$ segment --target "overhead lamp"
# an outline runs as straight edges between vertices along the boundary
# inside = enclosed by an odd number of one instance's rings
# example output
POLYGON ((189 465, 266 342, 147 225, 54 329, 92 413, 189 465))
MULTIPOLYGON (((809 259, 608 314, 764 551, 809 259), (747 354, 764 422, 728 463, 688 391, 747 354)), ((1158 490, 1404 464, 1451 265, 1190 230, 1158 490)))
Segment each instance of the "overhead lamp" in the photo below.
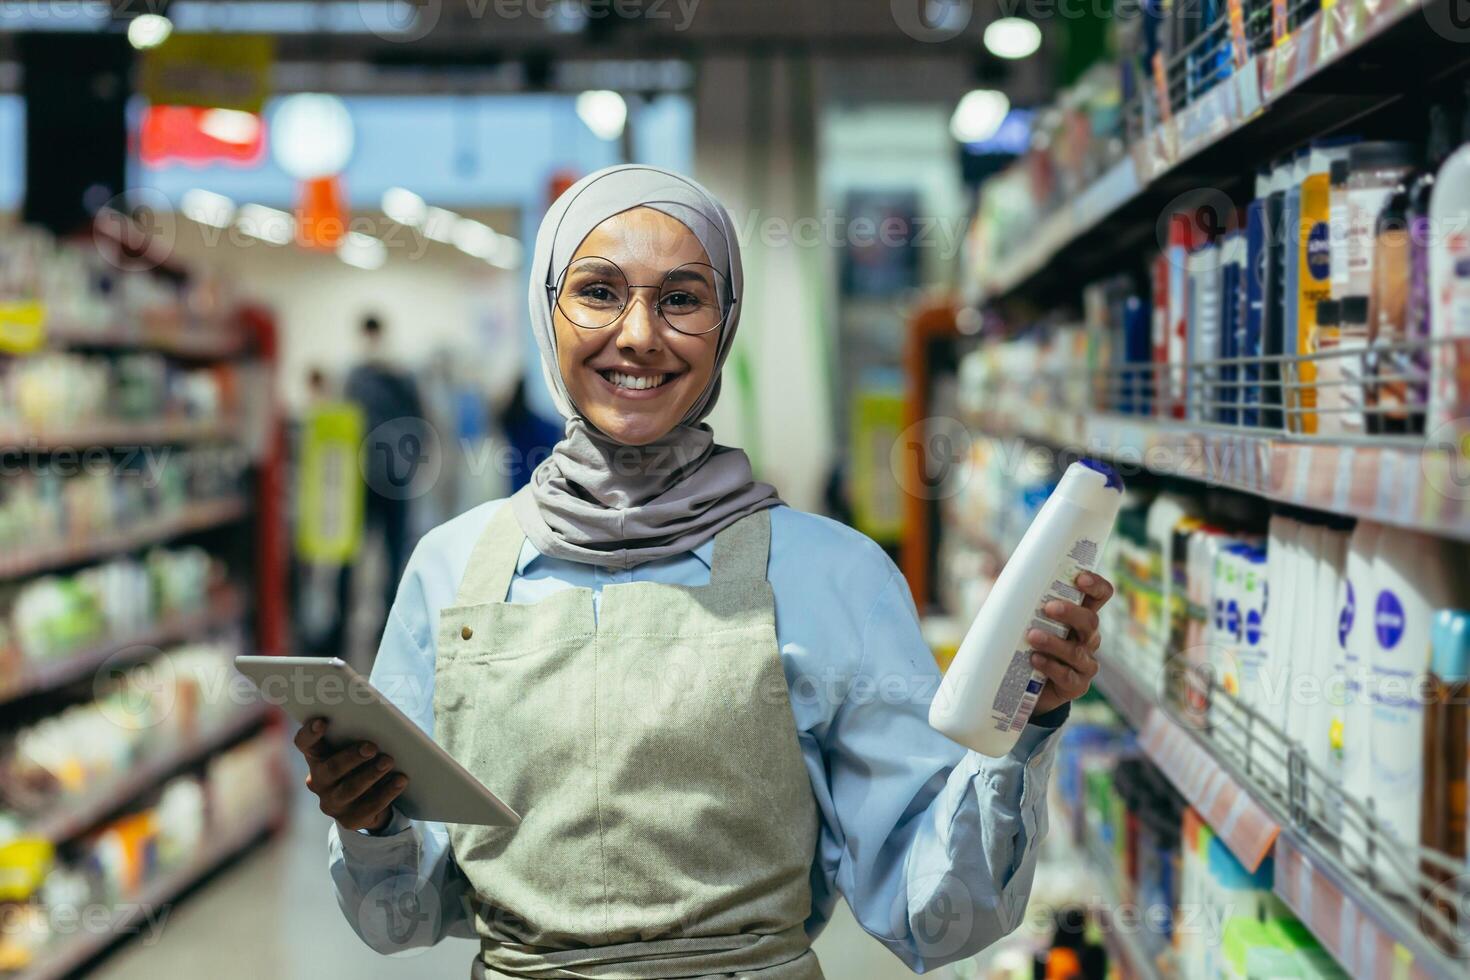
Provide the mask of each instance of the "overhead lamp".
POLYGON ((578 95, 575 104, 577 115, 597 137, 606 141, 618 140, 622 135, 627 120, 627 105, 622 95, 610 90, 588 90, 578 95))
POLYGON ((354 130, 350 112, 339 97, 322 94, 298 94, 284 98, 277 106, 271 119, 272 147, 276 162, 291 176, 301 181, 316 180, 340 174, 350 160, 354 146, 354 130))
POLYGON ((237 214, 236 224, 242 233, 274 245, 289 245, 295 240, 296 224, 294 217, 286 212, 252 203, 241 206, 237 214))
POLYGON ((449 210, 434 206, 430 206, 426 210, 420 227, 424 235, 431 240, 444 244, 454 244, 454 235, 460 216, 449 210))
POLYGON ((197 223, 218 228, 228 228, 235 217, 235 203, 226 196, 207 190, 195 188, 185 192, 181 199, 180 206, 181 213, 187 218, 197 223))
POLYGON ((483 223, 467 217, 460 217, 455 221, 451 235, 451 243, 460 250, 471 256, 488 261, 490 256, 494 254, 498 246, 499 234, 483 223))
POLYGON ((991 22, 984 31, 983 41, 987 50, 997 57, 1013 60, 1029 57, 1039 49, 1042 37, 1039 27, 1033 21, 1020 17, 1004 17, 991 22))
POLYGON ((336 250, 336 254, 344 263, 363 270, 372 271, 379 269, 386 263, 387 251, 385 243, 379 239, 361 232, 348 232, 342 239, 336 250))
POLYGON ((132 19, 127 26, 127 38, 133 48, 140 51, 155 48, 164 43, 173 32, 173 24, 167 17, 156 14, 142 14, 132 19))
POLYGON ((236 110, 216 108, 205 111, 199 120, 198 128, 201 133, 220 142, 242 146, 254 144, 260 135, 261 119, 253 113, 236 110))
POLYGON ((1005 93, 995 90, 977 89, 964 95, 956 107, 950 121, 950 131, 953 138, 959 143, 971 143, 984 141, 994 136, 1004 121, 1011 105, 1005 93))
POLYGON ((402 187, 393 187, 384 192, 381 201, 381 208, 388 218, 399 224, 412 227, 417 227, 424 224, 428 210, 425 200, 417 194, 402 187))

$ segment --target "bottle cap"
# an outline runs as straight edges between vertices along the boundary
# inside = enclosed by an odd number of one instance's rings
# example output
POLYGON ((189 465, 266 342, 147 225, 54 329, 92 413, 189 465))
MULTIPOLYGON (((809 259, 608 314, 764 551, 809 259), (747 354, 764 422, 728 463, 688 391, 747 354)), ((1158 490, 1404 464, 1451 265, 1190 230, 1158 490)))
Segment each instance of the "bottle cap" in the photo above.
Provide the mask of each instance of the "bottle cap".
POLYGON ((1366 325, 1368 318, 1368 296, 1349 296, 1340 300, 1340 324, 1366 325))
POLYGON ((1337 326, 1340 322, 1341 313, 1339 300, 1325 299, 1319 301, 1317 305, 1316 318, 1319 326, 1337 326))
POLYGON ((1331 162, 1329 171, 1330 175, 1330 183, 1334 185, 1346 184, 1351 171, 1350 161, 1347 159, 1336 159, 1331 162))
POLYGON ((1107 464, 1097 460, 1083 458, 1078 461, 1081 465, 1104 475, 1106 479, 1105 487, 1113 488, 1121 492, 1124 488, 1124 483, 1116 470, 1107 464))
POLYGON ((1435 615, 1432 627, 1432 645, 1431 668, 1433 673, 1446 682, 1457 683, 1470 679, 1470 612, 1451 609, 1441 609, 1435 615))

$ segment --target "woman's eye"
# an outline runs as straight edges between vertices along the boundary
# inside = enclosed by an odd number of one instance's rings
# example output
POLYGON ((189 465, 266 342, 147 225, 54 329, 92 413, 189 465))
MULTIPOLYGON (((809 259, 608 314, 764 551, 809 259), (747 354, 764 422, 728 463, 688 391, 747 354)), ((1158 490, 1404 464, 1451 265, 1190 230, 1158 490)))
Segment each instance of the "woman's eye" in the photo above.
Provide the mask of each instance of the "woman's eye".
POLYGON ((616 297, 612 289, 605 285, 599 284, 592 284, 580 288, 577 296, 590 301, 603 303, 616 301, 616 297))
POLYGON ((666 295, 661 301, 661 305, 672 310, 685 311, 697 308, 700 304, 700 300, 692 294, 681 292, 675 292, 666 295))

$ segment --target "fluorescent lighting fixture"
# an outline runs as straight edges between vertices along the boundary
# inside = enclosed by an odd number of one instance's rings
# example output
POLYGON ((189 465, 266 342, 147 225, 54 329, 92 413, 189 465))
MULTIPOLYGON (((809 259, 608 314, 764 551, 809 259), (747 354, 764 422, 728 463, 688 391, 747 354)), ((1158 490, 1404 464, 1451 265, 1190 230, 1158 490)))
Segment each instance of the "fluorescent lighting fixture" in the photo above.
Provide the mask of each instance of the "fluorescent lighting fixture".
POLYGON ((1034 22, 1021 17, 1004 17, 991 22, 984 31, 983 40, 988 51, 997 57, 1014 60, 1029 57, 1039 49, 1041 42, 1041 31, 1034 22))
POLYGON ((498 246, 499 235, 490 227, 473 219, 462 217, 455 222, 451 236, 453 245, 468 255, 488 261, 490 256, 494 254, 498 246))
POLYGON ((487 262, 496 267, 505 270, 514 270, 520 267, 524 260, 524 248, 519 240, 505 235, 500 235, 494 252, 486 258, 487 262))
POLYGON ((439 17, 440 5, 404 0, 234 0, 224 3, 202 0, 177 0, 169 8, 169 14, 182 33, 234 33, 375 35, 386 40, 400 37, 417 38, 427 33, 421 25, 426 16, 439 17))
POLYGON ((343 262, 360 269, 371 271, 381 268, 387 260, 387 248, 382 240, 360 232, 348 232, 339 244, 336 253, 343 262))
POLYGON ((214 192, 196 188, 185 192, 181 200, 180 209, 184 216, 197 223, 218 228, 228 228, 235 218, 235 203, 226 196, 214 192))
POLYGON ((622 134, 627 120, 627 105, 621 95, 611 90, 593 90, 583 92, 577 96, 575 106, 578 116, 596 136, 606 141, 617 140, 622 134))
POLYGON ((235 110, 214 108, 206 111, 200 119, 199 128, 202 133, 218 141, 238 145, 247 145, 256 141, 260 135, 261 125, 260 118, 252 113, 235 110))
POLYGON ((418 194, 401 187, 394 187, 384 192, 381 201, 381 207, 386 216, 397 223, 405 226, 418 227, 425 222, 428 210, 426 203, 418 194))
POLYGON ((237 215, 237 226, 242 233, 274 245, 288 245, 295 239, 296 225, 294 217, 286 212, 252 203, 241 206, 237 215))
POLYGON ((950 120, 950 131, 953 138, 960 143, 973 143, 989 139, 998 131, 1010 108, 1009 100, 1004 93, 994 90, 972 90, 962 97, 950 120))
POLYGON ((431 240, 445 244, 454 244, 454 233, 460 218, 457 214, 442 208, 432 206, 427 208, 421 227, 424 235, 431 240))
POLYGON ((128 41, 136 50, 147 50, 161 45, 173 33, 173 24, 168 18, 157 14, 142 14, 129 21, 127 32, 128 41))
POLYGON ((318 179, 340 174, 351 158, 355 141, 352 117, 344 102, 335 95, 304 93, 285 97, 274 110, 271 121, 272 149, 275 160, 287 174, 301 181, 318 179))

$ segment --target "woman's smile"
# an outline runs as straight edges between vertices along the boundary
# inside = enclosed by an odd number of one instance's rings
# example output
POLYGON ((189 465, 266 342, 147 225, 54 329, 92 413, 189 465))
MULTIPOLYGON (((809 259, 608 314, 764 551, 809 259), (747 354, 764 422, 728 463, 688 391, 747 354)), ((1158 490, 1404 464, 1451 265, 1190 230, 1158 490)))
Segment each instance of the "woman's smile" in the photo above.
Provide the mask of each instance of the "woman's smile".
POLYGON ((681 371, 657 370, 627 366, 613 368, 595 368, 591 369, 603 380, 613 396, 637 400, 651 400, 669 395, 673 390, 675 381, 685 373, 681 371))

